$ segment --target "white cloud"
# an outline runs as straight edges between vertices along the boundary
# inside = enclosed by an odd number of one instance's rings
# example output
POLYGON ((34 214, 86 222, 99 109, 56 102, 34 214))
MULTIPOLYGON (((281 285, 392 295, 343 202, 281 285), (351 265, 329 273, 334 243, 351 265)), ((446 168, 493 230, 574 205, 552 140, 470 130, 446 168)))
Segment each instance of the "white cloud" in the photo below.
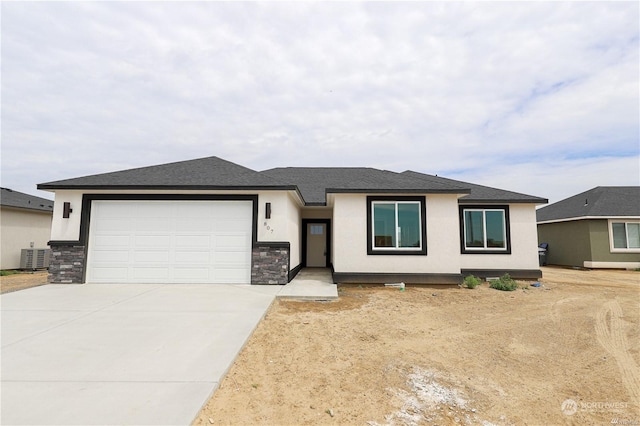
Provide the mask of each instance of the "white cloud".
POLYGON ((414 169, 481 183, 499 177, 492 185, 551 198, 584 190, 583 181, 595 186, 614 176, 618 184, 638 185, 639 132, 638 3, 632 2, 386 3, 236 3, 59 2, 53 3, 2 3, 2 185, 33 194, 36 183, 139 166, 216 155, 259 170, 277 166, 369 166, 395 170, 414 169), (545 178, 538 178, 538 169, 544 169, 545 178))

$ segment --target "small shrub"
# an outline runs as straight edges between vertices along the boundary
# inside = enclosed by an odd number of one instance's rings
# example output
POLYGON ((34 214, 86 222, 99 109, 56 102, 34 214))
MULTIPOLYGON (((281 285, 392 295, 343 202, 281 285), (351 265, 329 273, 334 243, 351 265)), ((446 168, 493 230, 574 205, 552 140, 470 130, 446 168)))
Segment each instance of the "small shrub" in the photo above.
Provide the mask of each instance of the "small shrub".
POLYGON ((13 270, 0 270, 0 276, 7 276, 17 274, 20 272, 13 270))
POLYGON ((503 291, 512 291, 517 290, 518 286, 517 282, 510 277, 509 274, 505 274, 497 280, 492 280, 490 283, 490 288, 491 288, 503 291))
POLYGON ((468 276, 464 278, 464 282, 463 283, 465 287, 472 289, 478 286, 481 282, 481 280, 473 275, 468 275, 468 276))

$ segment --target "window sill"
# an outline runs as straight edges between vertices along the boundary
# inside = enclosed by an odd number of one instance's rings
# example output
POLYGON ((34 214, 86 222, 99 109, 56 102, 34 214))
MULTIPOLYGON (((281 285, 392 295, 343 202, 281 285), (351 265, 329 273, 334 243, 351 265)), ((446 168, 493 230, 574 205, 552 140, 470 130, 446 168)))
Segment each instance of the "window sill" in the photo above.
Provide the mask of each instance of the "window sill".
POLYGON ((493 254, 504 255, 511 255, 511 251, 509 250, 464 250, 460 253, 464 255, 470 255, 468 254, 474 255, 478 254, 479 255, 493 254))
POLYGON ((389 255, 412 256, 423 256, 427 254, 426 248, 419 250, 375 250, 369 249, 367 253, 369 255, 389 255))

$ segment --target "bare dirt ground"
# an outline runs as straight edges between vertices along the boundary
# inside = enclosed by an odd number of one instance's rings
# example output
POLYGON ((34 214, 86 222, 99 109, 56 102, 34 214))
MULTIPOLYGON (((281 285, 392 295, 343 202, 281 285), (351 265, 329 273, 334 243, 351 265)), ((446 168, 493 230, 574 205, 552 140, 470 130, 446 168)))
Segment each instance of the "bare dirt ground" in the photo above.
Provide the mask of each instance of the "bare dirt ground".
POLYGON ((640 424, 640 271, 581 271, 546 267, 539 289, 521 282, 526 289, 504 292, 490 289, 486 283, 475 289, 458 288, 440 289, 410 287, 405 289, 341 287, 339 301, 325 303, 285 301, 275 302, 215 393, 193 424, 273 425, 338 424, 378 425, 467 424, 498 425, 613 424, 640 424))
POLYGON ((0 276, 0 294, 11 292, 37 286, 47 284, 47 271, 37 271, 35 272, 26 272, 4 276, 0 276))

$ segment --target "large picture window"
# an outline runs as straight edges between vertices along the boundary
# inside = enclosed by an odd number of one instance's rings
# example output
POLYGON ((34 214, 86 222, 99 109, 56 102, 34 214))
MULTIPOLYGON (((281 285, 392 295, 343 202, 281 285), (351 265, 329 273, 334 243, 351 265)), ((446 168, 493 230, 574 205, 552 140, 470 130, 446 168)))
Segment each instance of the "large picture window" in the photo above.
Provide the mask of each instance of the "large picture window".
POLYGON ((508 206, 460 206, 461 245, 462 253, 510 253, 508 206))
POLYGON ((368 254, 426 254, 425 221, 425 208, 424 197, 400 197, 396 198, 382 197, 368 197, 368 254))
POLYGON ((633 251, 635 252, 640 251, 640 221, 626 222, 610 221, 610 225, 611 245, 612 251, 633 251))

